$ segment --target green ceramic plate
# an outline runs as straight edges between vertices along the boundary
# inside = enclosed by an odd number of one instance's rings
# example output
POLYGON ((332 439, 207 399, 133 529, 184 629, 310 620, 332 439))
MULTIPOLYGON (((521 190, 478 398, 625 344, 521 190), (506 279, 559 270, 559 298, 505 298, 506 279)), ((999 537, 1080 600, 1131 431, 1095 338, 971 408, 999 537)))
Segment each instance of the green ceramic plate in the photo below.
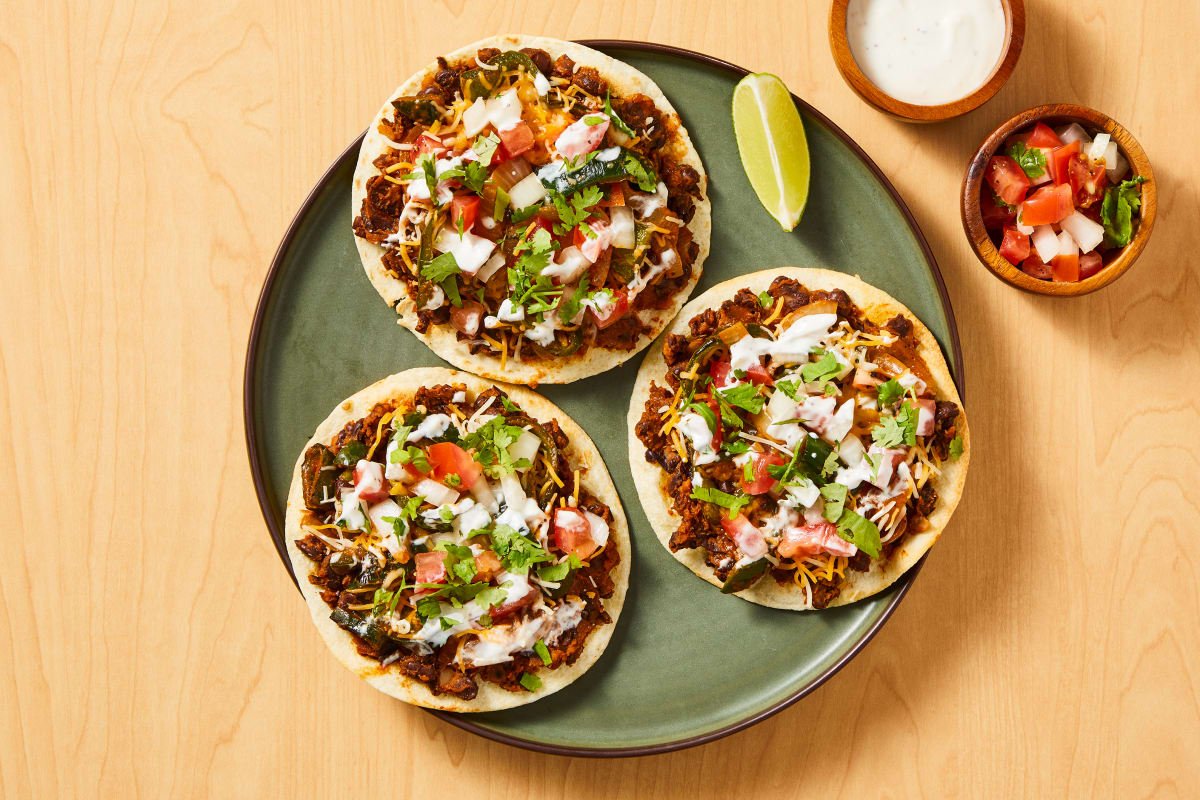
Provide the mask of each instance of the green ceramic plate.
MULTIPOLYGON (((565 386, 544 386, 541 390, 590 432, 604 456, 628 512, 633 541, 632 575, 625 609, 605 655, 578 682, 538 703, 502 712, 460 715, 437 712, 446 721, 490 738, 538 750, 585 755, 624 755, 668 751, 708 741, 755 723, 809 693, 852 657, 892 613, 917 570, 877 597, 851 606, 811 614, 772 610, 724 595, 694 576, 662 549, 642 512, 628 466, 625 415, 640 356, 616 370, 565 386)), ((742 273, 784 265, 821 266, 853 273, 893 294, 921 317, 939 339, 961 384, 962 367, 953 317, 936 264, 919 229, 889 182, 846 134, 798 98, 812 154, 812 190, 807 210, 796 231, 786 234, 760 206, 740 166, 730 119, 730 96, 744 70, 706 56, 657 45, 606 41, 589 43, 649 74, 678 107, 709 172, 714 221, 712 250, 697 292, 742 273)), ((358 142, 341 154, 305 202, 279 248, 260 298, 247 355, 244 402, 250 460, 264 517, 286 566, 281 517, 295 459, 312 431, 339 401, 383 376, 411 367, 443 363, 397 322, 364 276, 350 230, 350 188, 358 142)))

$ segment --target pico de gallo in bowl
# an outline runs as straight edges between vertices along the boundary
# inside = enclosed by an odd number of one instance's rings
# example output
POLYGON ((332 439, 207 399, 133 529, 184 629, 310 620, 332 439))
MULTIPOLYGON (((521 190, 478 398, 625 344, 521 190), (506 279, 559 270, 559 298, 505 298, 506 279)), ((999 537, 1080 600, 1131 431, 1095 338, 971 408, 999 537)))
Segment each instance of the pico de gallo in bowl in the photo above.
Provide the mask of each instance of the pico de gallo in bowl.
POLYGON ((984 237, 991 246, 986 255, 996 255, 1024 276, 1043 283, 1082 283, 1096 277, 1099 286, 1117 276, 1105 275, 1139 237, 1148 233, 1152 213, 1146 214, 1145 201, 1153 192, 1148 162, 1140 148, 1124 130, 1095 111, 1080 118, 1035 114, 1036 108, 1012 119, 990 137, 971 165, 964 191, 964 222, 981 258, 996 272, 995 266, 980 248, 984 237), (977 198, 977 217, 968 220, 969 200, 977 198), (974 220, 985 233, 979 237, 970 227, 974 220))

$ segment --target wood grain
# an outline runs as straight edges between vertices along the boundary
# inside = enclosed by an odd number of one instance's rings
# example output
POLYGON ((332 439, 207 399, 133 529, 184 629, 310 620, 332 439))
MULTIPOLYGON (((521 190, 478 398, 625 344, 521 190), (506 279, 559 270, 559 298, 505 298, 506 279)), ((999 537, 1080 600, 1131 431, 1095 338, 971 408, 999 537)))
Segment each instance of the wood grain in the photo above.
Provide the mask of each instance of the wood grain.
POLYGON ((1200 408, 1193 371, 1200 367, 1200 202, 1196 134, 1200 6, 1188 0, 1149 3, 1028 0, 1026 43, 1014 76, 991 102, 965 117, 936 125, 907 126, 866 107, 836 74, 826 37, 828 3, 594 2, 247 3, 9 2, 0 11, 0 153, 3 289, 0 293, 0 475, 15 519, 0 540, 0 797, 225 797, 248 796, 680 797, 779 796, 1195 797, 1200 791, 1200 555, 1200 408), (242 435, 240 373, 253 305, 272 253, 301 197, 401 78, 440 52, 497 31, 660 40, 775 73, 859 140, 908 199, 943 268, 963 335, 976 463, 956 520, 897 614, 861 656, 816 693, 764 724, 718 743, 661 757, 602 763, 529 754, 475 738, 380 696, 329 658, 269 543, 251 488, 242 435), (1108 289, 1068 302, 1023 294, 993 279, 973 256, 958 221, 958 190, 967 159, 994 125, 1024 107, 1063 100, 1099 108, 1128 126, 1156 164, 1160 219, 1138 267, 1108 289))

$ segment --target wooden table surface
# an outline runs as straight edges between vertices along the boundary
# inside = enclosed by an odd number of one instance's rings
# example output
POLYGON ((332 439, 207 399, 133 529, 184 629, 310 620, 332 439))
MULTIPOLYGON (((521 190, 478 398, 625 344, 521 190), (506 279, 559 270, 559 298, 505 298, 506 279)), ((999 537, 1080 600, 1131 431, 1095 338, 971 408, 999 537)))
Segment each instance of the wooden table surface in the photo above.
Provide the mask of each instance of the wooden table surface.
POLYGON ((1195 1, 1028 0, 1028 40, 1013 78, 994 100, 965 118, 925 127, 895 123, 864 106, 836 74, 826 38, 828 3, 610 2, 585 4, 418 2, 348 6, 331 2, 162 3, 103 0, 89 5, 9 0, 0 13, 3 312, 0 477, 17 517, 0 540, 0 797, 163 796, 485 797, 978 796, 1196 797, 1200 792, 1200 397, 1200 310, 1199 6, 1195 1), (776 74, 854 137, 894 181, 929 239, 948 285, 962 335, 974 448, 972 475, 957 516, 898 612, 862 654, 813 695, 751 730, 684 753, 612 762, 537 755, 479 739, 378 694, 340 667, 322 645, 268 538, 251 485, 243 435, 241 377, 248 330, 263 277, 286 226, 310 187, 400 80, 438 54, 483 36, 506 31, 664 41, 776 74), (1131 129, 1155 163, 1160 206, 1156 231, 1138 265, 1112 287, 1079 300, 1026 296, 992 278, 972 257, 958 220, 958 188, 967 159, 990 128, 1019 109, 1057 100, 1101 108, 1131 129))

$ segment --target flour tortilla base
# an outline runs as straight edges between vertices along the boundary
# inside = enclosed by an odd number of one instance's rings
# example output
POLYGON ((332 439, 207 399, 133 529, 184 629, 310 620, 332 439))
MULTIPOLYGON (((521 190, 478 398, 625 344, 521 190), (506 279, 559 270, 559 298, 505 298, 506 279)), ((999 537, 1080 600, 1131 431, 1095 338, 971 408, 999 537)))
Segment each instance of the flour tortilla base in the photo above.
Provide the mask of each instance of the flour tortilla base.
MULTIPOLYGON (((698 247, 690 281, 678 290, 668 308, 641 311, 641 318, 648 329, 629 350, 620 351, 591 347, 585 353, 528 363, 508 359, 505 369, 501 371, 499 357, 470 353, 466 341, 459 341, 452 326, 431 326, 424 334, 416 331, 417 318, 414 300, 410 299, 405 281, 393 276, 383 265, 384 247, 354 237, 366 274, 380 295, 399 314, 399 324, 409 329, 443 359, 456 366, 487 378, 521 384, 568 383, 617 367, 644 349, 676 314, 694 289, 709 251, 711 232, 711 210, 707 192, 707 177, 698 154, 680 120, 676 136, 668 146, 678 161, 692 166, 700 176, 700 198, 696 200, 694 215, 688 226, 698 247)), ((616 95, 624 97, 638 93, 648 96, 663 114, 679 116, 655 82, 631 66, 585 46, 548 37, 505 35, 483 39, 444 56, 450 63, 474 56, 481 47, 493 47, 503 51, 539 47, 555 58, 565 53, 579 66, 595 66, 616 95)), ((437 70, 436 62, 415 74, 399 87, 377 113, 365 135, 353 179, 351 220, 359 214, 366 191, 366 180, 380 173, 372 162, 388 148, 388 141, 378 130, 379 123, 393 112, 392 99, 417 93, 423 81, 437 70)))
MULTIPOLYGON (((667 332, 686 336, 689 320, 709 307, 715 309, 745 287, 756 293, 766 290, 777 277, 793 278, 810 290, 844 290, 866 317, 881 325, 896 314, 904 314, 913 324, 918 353, 927 365, 934 380, 936 398, 954 401, 962 409, 962 403, 939 346, 930 331, 910 310, 889 295, 855 277, 824 269, 785 267, 748 274, 716 285, 687 304, 667 332)), ((943 463, 940 476, 930 478, 940 498, 926 531, 908 534, 885 562, 873 561, 869 572, 847 572, 839 594, 828 606, 845 605, 880 592, 889 586, 925 554, 945 528, 963 492, 970 456, 969 435, 964 412, 959 418, 958 430, 963 442, 963 455, 956 461, 943 463)), ((658 342, 646 356, 637 376, 628 417, 630 465, 642 505, 660 542, 669 550, 669 538, 679 526, 680 518, 671 510, 665 471, 645 459, 645 447, 634 433, 649 396, 651 381, 665 385, 666 362, 658 342)), ((737 596, 761 605, 783 609, 808 610, 805 593, 798 585, 780 585, 768 574, 737 596)), ((670 553, 702 579, 719 587, 714 569, 705 563, 703 550, 696 548, 670 553)))
MULTIPOLYGON (((615 590, 612 597, 601 601, 613 622, 593 628, 575 664, 538 671, 542 686, 535 691, 510 692, 480 678, 478 696, 469 702, 450 695, 434 696, 426 685, 358 654, 350 634, 329 619, 331 611, 308 578, 314 565, 294 544, 302 536, 301 521, 305 508, 300 474, 304 451, 296 464, 286 509, 286 543, 291 563, 313 621, 329 649, 345 667, 377 689, 400 700, 419 706, 459 712, 491 711, 527 704, 554 692, 573 682, 591 667, 605 649, 622 610, 629 579, 631 553, 626 516, 617 493, 597 448, 584 431, 554 404, 526 388, 499 384, 512 400, 536 420, 556 420, 569 440, 567 459, 581 470, 581 484, 610 508, 614 519, 609 533, 621 556, 612 574, 615 590)), ((318 442, 327 445, 346 423, 364 417, 376 403, 387 401, 411 402, 418 388, 459 383, 477 395, 497 384, 447 368, 416 368, 384 378, 343 401, 319 426, 303 450, 318 442)))

